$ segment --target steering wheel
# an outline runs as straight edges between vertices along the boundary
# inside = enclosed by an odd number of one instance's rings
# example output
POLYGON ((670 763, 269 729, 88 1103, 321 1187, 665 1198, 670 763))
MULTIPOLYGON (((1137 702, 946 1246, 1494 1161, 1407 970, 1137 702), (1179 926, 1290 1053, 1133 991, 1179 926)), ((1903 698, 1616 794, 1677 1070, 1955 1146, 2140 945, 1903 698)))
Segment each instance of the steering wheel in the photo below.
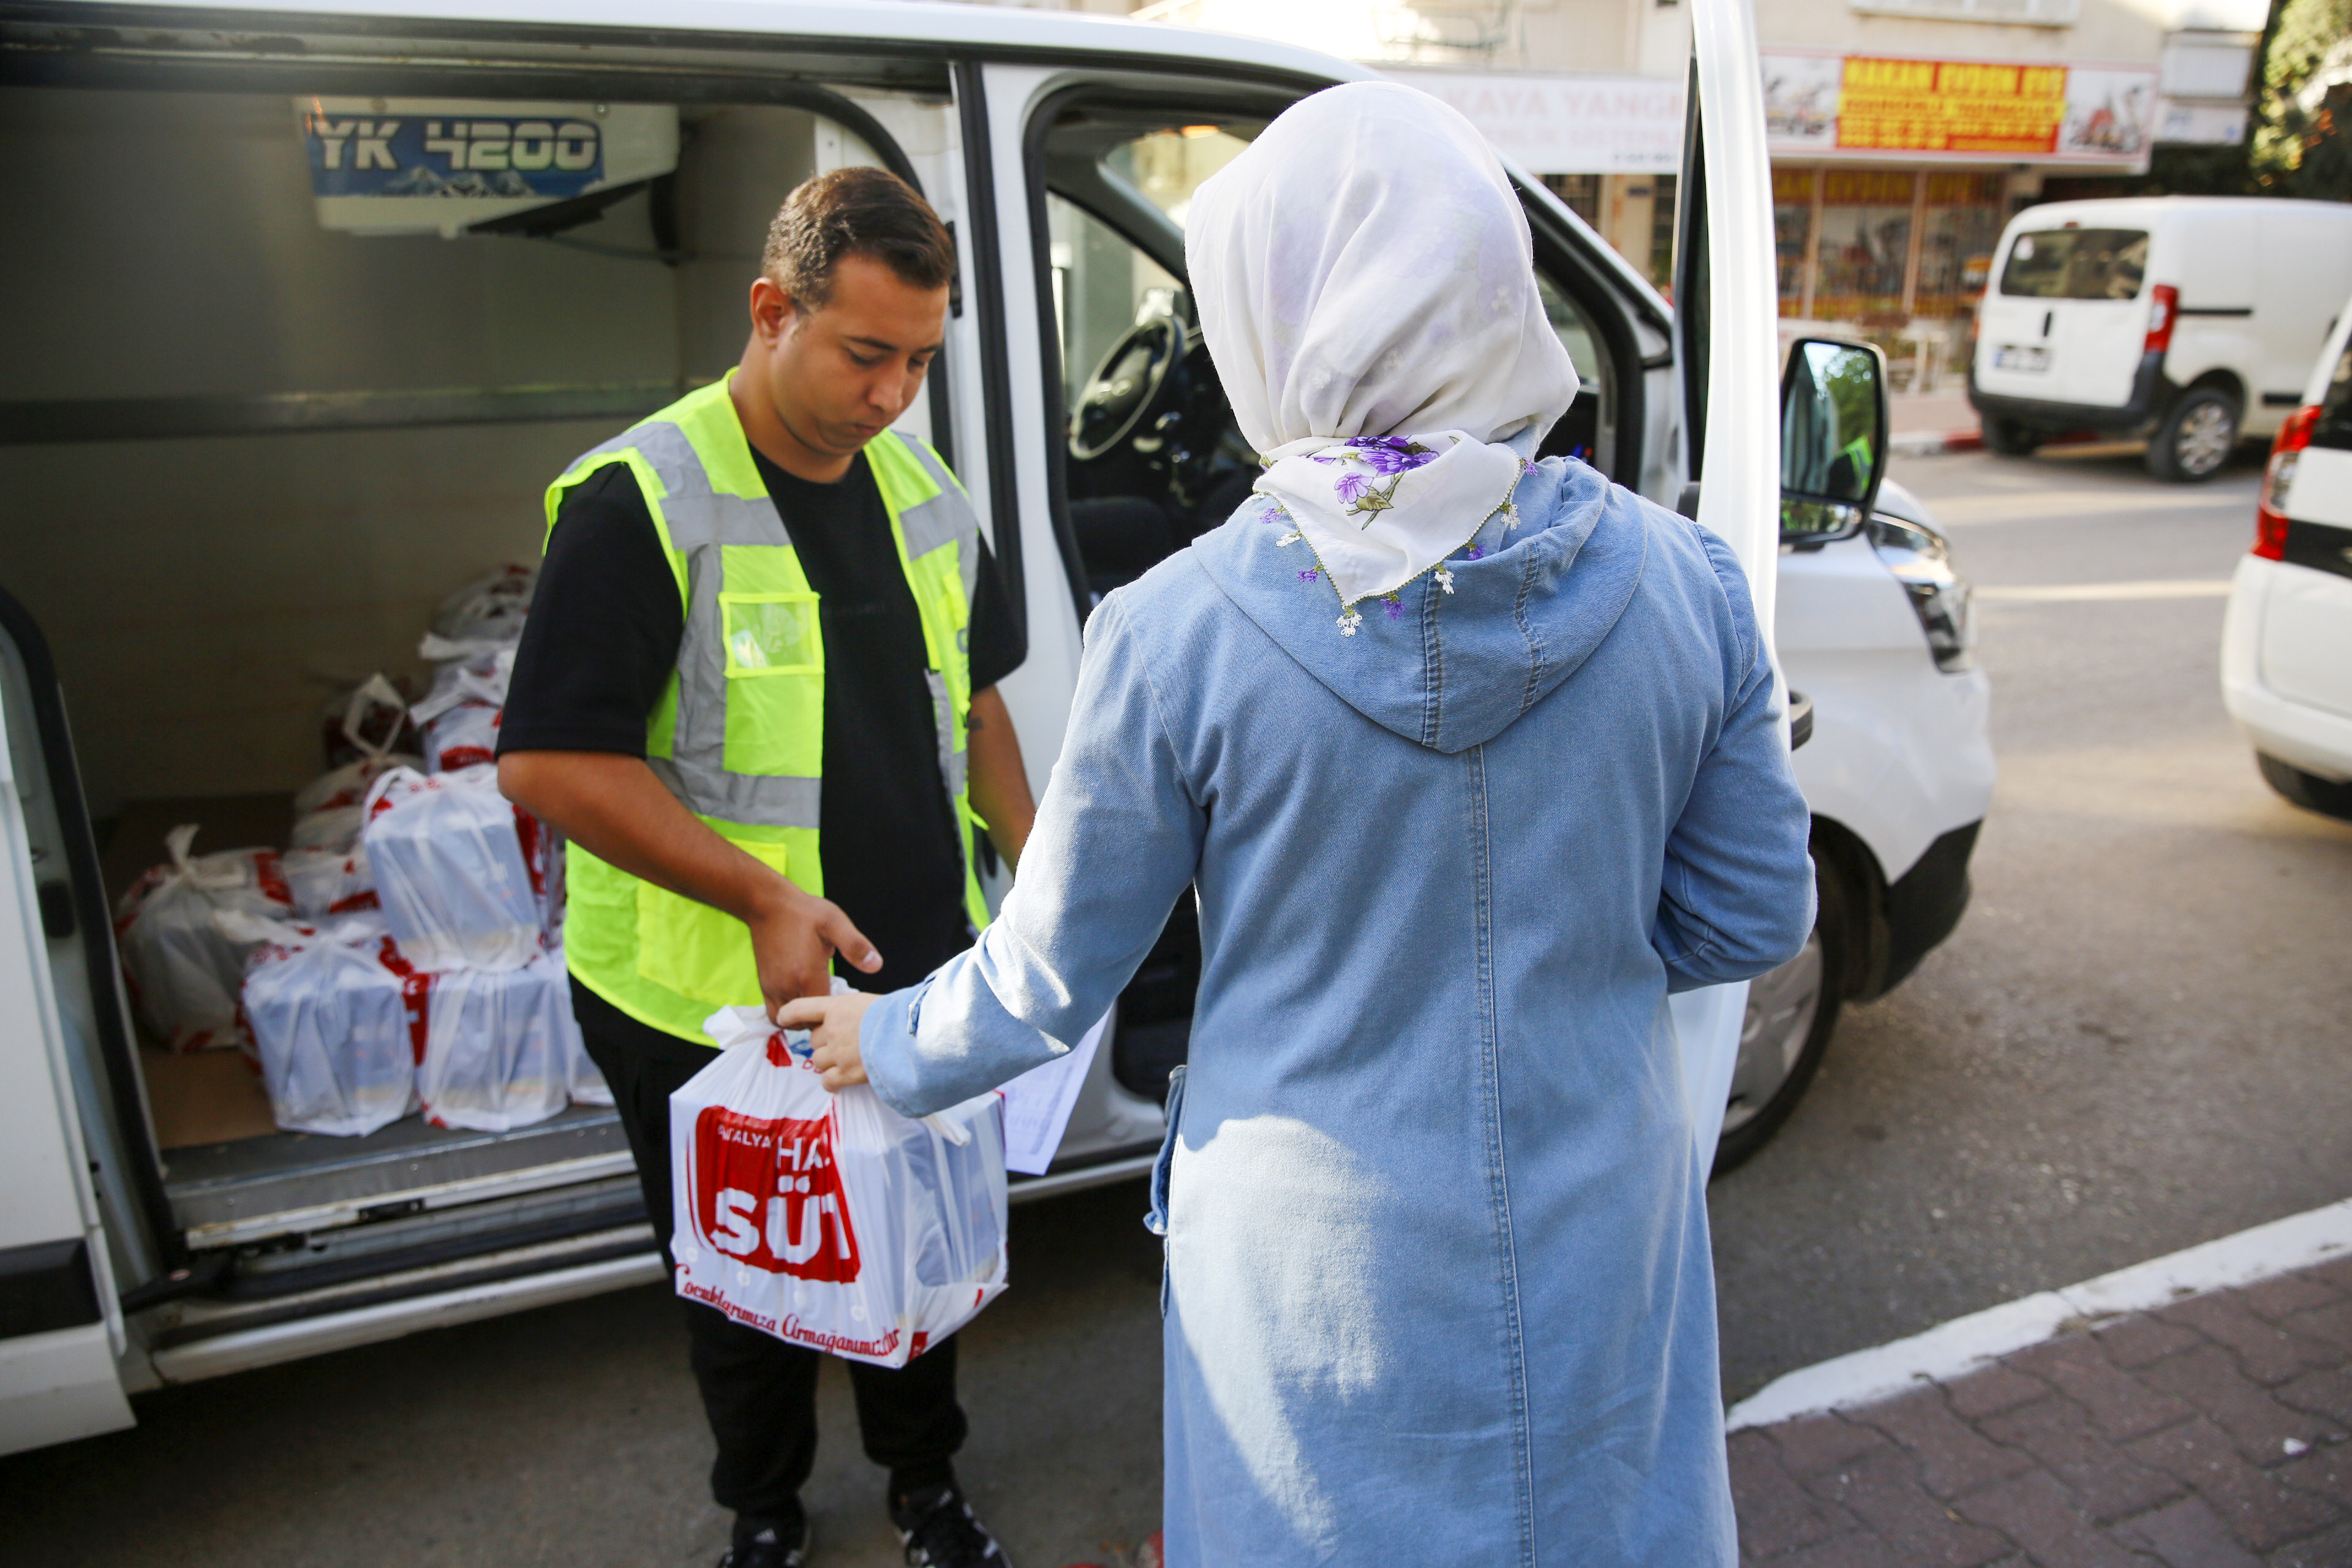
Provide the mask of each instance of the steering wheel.
POLYGON ((1183 328, 1175 316, 1161 313, 1139 323, 1111 345, 1080 393, 1071 416, 1068 442, 1070 458, 1080 462, 1097 459, 1115 449, 1133 433, 1148 411, 1156 405, 1182 349, 1183 328))

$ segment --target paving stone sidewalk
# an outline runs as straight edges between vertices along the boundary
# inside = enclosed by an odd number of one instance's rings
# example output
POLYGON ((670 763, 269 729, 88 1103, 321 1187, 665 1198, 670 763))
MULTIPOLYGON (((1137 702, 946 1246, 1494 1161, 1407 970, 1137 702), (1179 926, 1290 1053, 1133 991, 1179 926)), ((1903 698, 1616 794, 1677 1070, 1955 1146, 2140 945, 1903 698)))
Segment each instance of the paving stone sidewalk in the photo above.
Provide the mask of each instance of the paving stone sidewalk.
POLYGON ((2196 1298, 2026 1348, 1948 1382, 1928 1383, 1885 1403, 1737 1431, 1729 1440, 1743 1564, 1811 1568, 2352 1568, 2352 1257, 2196 1298))

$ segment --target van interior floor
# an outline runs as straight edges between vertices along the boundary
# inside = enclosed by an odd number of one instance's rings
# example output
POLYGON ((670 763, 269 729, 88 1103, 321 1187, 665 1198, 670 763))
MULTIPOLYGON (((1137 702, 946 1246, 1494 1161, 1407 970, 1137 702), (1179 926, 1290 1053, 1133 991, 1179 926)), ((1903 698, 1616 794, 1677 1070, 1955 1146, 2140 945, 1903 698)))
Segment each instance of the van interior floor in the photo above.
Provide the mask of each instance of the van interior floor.
MULTIPOLYGON (((585 1181, 607 1180, 633 1170, 616 1114, 610 1109, 573 1106, 546 1121, 500 1133, 439 1128, 413 1114, 364 1137, 344 1138, 284 1131, 276 1127, 257 1071, 241 1050, 169 1053, 152 1046, 142 1027, 139 1055, 172 1205, 191 1247, 225 1246, 585 1181)), ((179 823, 200 824, 194 854, 285 843, 293 819, 290 795, 270 794, 130 801, 101 837, 100 865, 110 900, 116 900, 148 868, 168 859, 163 837, 179 823)))

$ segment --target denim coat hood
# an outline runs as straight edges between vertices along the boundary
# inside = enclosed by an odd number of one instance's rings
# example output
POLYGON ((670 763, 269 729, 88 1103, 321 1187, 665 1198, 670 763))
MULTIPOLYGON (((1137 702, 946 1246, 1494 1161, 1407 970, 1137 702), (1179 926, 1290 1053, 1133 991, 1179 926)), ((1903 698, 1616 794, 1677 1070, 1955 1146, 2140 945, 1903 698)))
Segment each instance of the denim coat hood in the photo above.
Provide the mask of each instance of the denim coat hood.
POLYGON ((1280 508, 1255 496, 1225 524, 1195 541, 1193 550, 1213 581, 1261 630, 1343 701, 1384 728, 1441 753, 1454 754, 1492 740, 1581 667, 1617 624, 1643 580, 1647 534, 1632 499, 1581 462, 1551 458, 1530 468, 1515 492, 1515 510, 1492 519, 1447 563, 1453 592, 1433 572, 1406 585, 1392 603, 1363 600, 1354 636, 1342 634, 1339 600, 1303 540, 1279 543, 1294 531, 1280 508))

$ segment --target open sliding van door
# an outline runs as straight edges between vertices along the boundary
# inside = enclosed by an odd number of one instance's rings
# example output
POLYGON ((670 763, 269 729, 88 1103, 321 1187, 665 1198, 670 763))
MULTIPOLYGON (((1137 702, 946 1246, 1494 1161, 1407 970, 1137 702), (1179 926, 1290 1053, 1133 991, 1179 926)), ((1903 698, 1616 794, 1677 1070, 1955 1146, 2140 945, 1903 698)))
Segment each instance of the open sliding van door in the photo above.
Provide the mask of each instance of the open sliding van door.
MULTIPOLYGON (((96 1081, 88 1050, 68 1048, 68 1037, 94 1030, 100 1011, 64 993, 90 974, 112 975, 112 947, 95 873, 53 674, 40 637, 13 601, 0 594, 0 1454, 128 1426, 134 1422, 117 1371, 125 1336, 99 1181, 119 1210, 127 1164, 103 1134, 92 1141, 83 1109, 121 1086, 96 1081), (75 964, 87 950, 99 962, 75 964)), ((117 1233, 139 1229, 128 1213, 117 1212, 117 1233)), ((135 1257, 119 1260, 144 1274, 135 1257)))
MULTIPOLYGON (((1730 544, 1748 574, 1759 626, 1770 654, 1779 551, 1780 432, 1773 226, 1757 36, 1750 0, 1693 0, 1693 89, 1687 103, 1675 278, 1675 341, 1682 382, 1688 478, 1683 509, 1730 544)), ((1739 1048, 1749 985, 1742 982, 1672 997, 1700 1158, 1712 1163, 1739 1048)))

